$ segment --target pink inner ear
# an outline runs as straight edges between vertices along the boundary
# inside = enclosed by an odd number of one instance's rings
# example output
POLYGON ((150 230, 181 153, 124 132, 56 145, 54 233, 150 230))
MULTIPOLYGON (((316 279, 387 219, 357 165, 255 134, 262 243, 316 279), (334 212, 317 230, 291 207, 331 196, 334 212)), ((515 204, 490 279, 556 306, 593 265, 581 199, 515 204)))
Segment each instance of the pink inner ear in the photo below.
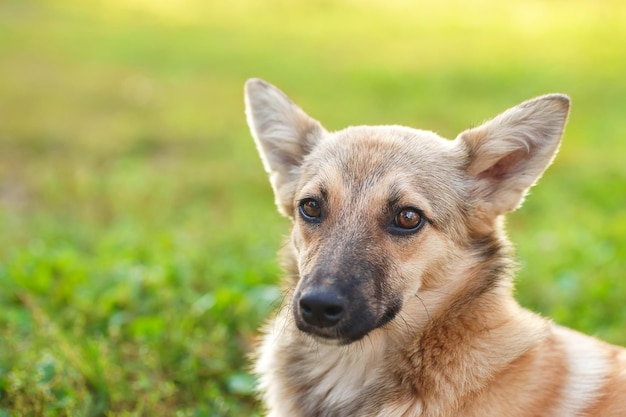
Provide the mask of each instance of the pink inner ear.
POLYGON ((481 172, 477 175, 478 179, 486 179, 488 178, 498 180, 505 178, 516 173, 523 160, 527 159, 529 157, 529 153, 527 149, 519 149, 508 154, 496 162, 495 164, 481 172))

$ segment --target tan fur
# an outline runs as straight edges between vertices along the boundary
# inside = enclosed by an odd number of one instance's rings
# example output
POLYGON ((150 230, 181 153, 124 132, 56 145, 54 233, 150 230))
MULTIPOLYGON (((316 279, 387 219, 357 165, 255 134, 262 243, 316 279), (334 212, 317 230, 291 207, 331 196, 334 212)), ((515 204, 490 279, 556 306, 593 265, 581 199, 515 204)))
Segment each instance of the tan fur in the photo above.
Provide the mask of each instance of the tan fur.
POLYGON ((285 275, 283 304, 266 327, 254 361, 260 390, 270 417, 418 417, 466 416, 471 417, 626 416, 626 351, 561 327, 521 308, 512 296, 513 252, 502 228, 502 215, 517 208, 556 154, 569 108, 569 99, 562 95, 547 95, 523 103, 449 141, 433 133, 397 126, 359 126, 331 133, 307 115, 276 88, 258 79, 246 83, 246 105, 249 125, 274 189, 278 210, 292 220, 292 233, 282 252, 285 275), (410 218, 423 220, 411 230, 397 221, 407 210, 410 218))

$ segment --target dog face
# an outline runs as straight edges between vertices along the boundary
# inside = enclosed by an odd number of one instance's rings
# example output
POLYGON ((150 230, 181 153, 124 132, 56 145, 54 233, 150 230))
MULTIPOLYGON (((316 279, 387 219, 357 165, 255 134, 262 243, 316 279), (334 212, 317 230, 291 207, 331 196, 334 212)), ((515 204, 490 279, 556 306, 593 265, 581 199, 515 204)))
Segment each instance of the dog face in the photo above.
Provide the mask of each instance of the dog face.
POLYGON ((449 214, 459 210, 462 200, 456 189, 447 185, 461 181, 458 156, 448 143, 429 133, 399 128, 362 127, 349 129, 326 137, 303 161, 291 209, 293 221, 292 241, 296 251, 300 279, 295 290, 292 306, 296 323, 302 331, 345 343, 356 340, 393 319, 400 310, 406 298, 418 291, 422 274, 438 257, 438 248, 444 253, 445 239, 440 229, 447 229, 449 214), (421 142, 429 151, 417 149, 410 145, 421 142))
POLYGON ((260 80, 251 80, 245 85, 248 121, 273 187, 279 211, 293 220, 291 243, 294 249, 298 279, 290 302, 295 322, 300 330, 327 342, 345 344, 353 342, 392 321, 408 304, 424 302, 420 295, 425 290, 436 290, 451 273, 451 265, 463 261, 461 255, 497 232, 498 217, 520 205, 527 191, 550 163, 557 149, 567 115, 569 100, 561 95, 546 96, 523 103, 479 127, 463 132, 452 142, 429 132, 396 126, 356 127, 330 133, 296 106, 279 90, 260 80))

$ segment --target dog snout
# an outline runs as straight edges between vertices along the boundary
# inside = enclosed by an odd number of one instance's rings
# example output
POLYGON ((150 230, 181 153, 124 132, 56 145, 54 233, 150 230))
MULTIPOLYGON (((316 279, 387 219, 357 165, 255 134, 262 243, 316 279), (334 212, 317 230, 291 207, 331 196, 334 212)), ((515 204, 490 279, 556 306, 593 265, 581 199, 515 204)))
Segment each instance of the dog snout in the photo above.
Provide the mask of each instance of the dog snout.
POLYGON ((331 327, 337 324, 343 316, 345 311, 345 299, 332 289, 315 289, 305 293, 300 297, 299 304, 301 316, 304 321, 310 325, 322 328, 331 327))

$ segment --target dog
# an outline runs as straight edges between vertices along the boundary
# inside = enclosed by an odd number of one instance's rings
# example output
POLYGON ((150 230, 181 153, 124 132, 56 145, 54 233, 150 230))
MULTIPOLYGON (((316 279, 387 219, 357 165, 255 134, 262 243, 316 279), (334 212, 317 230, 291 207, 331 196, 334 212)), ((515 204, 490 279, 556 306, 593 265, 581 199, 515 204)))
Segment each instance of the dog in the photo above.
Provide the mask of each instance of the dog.
POLYGON ((331 133, 301 110, 279 89, 259 79, 249 79, 244 87, 247 120, 269 177, 279 212, 291 219, 291 234, 281 253, 285 271, 283 303, 265 329, 255 353, 254 371, 259 378, 259 389, 270 417, 448 417, 626 416, 626 350, 562 327, 521 307, 512 296, 514 267, 512 248, 503 231, 503 215, 516 209, 556 155, 568 116, 570 100, 566 95, 551 94, 525 101, 481 125, 462 132, 452 141, 430 132, 399 126, 357 126, 331 133))

